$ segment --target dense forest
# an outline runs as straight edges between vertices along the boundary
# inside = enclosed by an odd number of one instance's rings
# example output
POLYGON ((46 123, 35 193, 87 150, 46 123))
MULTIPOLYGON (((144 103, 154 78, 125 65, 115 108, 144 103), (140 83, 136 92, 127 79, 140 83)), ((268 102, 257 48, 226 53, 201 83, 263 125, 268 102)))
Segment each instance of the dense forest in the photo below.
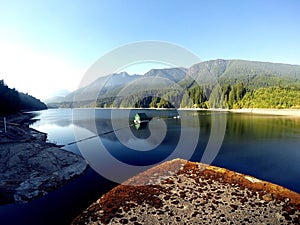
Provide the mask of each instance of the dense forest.
POLYGON ((95 106, 103 108, 112 107, 122 107, 145 108, 225 108, 229 109, 248 108, 274 108, 278 109, 295 108, 300 108, 300 90, 295 88, 276 86, 278 87, 273 87, 259 88, 255 90, 248 89, 241 83, 232 85, 224 85, 217 90, 211 90, 209 87, 205 88, 200 88, 199 86, 195 86, 189 89, 186 89, 184 93, 175 90, 157 91, 149 91, 139 92, 133 95, 122 97, 99 98, 95 106), (142 98, 139 96, 148 96, 142 98))
POLYGON ((48 107, 46 105, 39 100, 30 95, 19 92, 14 88, 10 88, 5 84, 3 80, 0 80, 0 115, 2 116, 15 113, 24 110, 40 110, 45 109, 48 107))
POLYGON ((291 108, 295 108, 300 109, 300 90, 298 89, 292 88, 274 87, 270 87, 268 88, 260 88, 254 91, 247 92, 240 101, 237 102, 234 106, 237 108, 275 108, 280 109, 291 108))

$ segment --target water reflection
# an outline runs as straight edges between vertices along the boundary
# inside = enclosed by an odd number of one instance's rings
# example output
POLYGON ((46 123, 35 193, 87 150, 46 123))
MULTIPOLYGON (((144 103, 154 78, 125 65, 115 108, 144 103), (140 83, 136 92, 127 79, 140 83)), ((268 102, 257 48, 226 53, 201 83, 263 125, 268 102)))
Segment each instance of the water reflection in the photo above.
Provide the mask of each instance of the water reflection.
MULTIPOLYGON (((111 116, 111 110, 101 110, 81 109, 79 110, 49 110, 41 113, 40 120, 33 125, 37 129, 47 133, 50 140, 65 144, 75 140, 73 129, 77 129, 83 138, 99 135, 97 140, 102 142, 112 156, 121 161, 133 165, 149 165, 163 160, 172 154, 177 145, 180 138, 181 132, 186 132, 185 143, 180 154, 181 159, 186 157, 192 161, 200 161, 207 144, 211 132, 212 114, 218 112, 200 111, 180 111, 180 119, 173 119, 179 113, 175 110, 116 110, 114 120, 114 125, 121 128, 125 123, 128 128, 116 130, 112 123, 111 116), (149 128, 149 123, 137 129, 131 125, 136 112, 144 112, 150 117, 156 120, 157 124, 153 123, 152 129, 149 128), (199 139, 194 153, 191 158, 186 153, 193 135, 199 131, 199 139), (166 127, 166 133, 162 139, 156 139, 154 134, 159 134, 163 123, 166 127), (135 145, 139 149, 144 149, 144 151, 133 149, 127 146, 135 145), (130 118, 124 119, 124 114, 129 114, 130 118), (194 123, 196 117, 200 122, 198 125, 194 123), (149 139, 152 135, 155 138, 149 139)), ((281 116, 274 116, 227 113, 227 124, 225 137, 219 153, 213 162, 213 164, 234 170, 276 183, 300 192, 300 185, 298 181, 300 177, 300 153, 299 149, 300 143, 300 118, 281 116)), ((89 149, 97 154, 96 144, 83 142, 89 149)), ((71 145, 69 150, 73 151, 71 145)))
POLYGON ((275 139, 296 138, 300 138, 300 119, 298 118, 282 116, 268 116, 264 115, 238 114, 232 114, 232 113, 228 115, 228 120, 226 133, 228 137, 241 140, 248 140, 248 141, 260 139, 275 139))
POLYGON ((148 122, 143 122, 145 123, 138 123, 134 124, 134 126, 136 130, 142 130, 146 128, 148 124, 148 122))
MULTIPOLYGON (((247 114, 229 114, 227 116, 227 126, 226 135, 221 149, 213 164, 257 177, 289 188, 300 193, 300 148, 300 119, 286 116, 263 116, 247 114)), ((68 184, 61 189, 51 193, 27 204, 2 206, 0 214, 2 224, 42 224, 57 224, 57 220, 53 215, 53 211, 59 217, 62 224, 67 224, 80 212, 103 194, 112 188, 112 183, 102 177, 91 169, 87 171, 84 175, 68 184)), ((101 139, 114 155, 117 158, 136 165, 142 164, 144 161, 155 162, 155 157, 149 161, 149 155, 165 158, 159 154, 169 154, 177 144, 180 132, 181 119, 187 119, 184 127, 192 134, 200 130, 198 144, 191 160, 196 161, 200 160, 206 147, 210 132, 212 112, 180 111, 180 119, 174 120, 172 116, 178 114, 175 110, 171 111, 144 111, 152 117, 159 116, 167 123, 168 131, 159 151, 149 153, 150 151, 143 152, 133 151, 133 155, 120 143, 114 134, 101 135, 101 139), (193 122, 194 117, 199 117, 200 126, 196 126, 193 122)), ((62 109, 55 109, 38 112, 39 121, 31 126, 48 134, 48 140, 61 144, 65 144, 75 141, 74 128, 80 133, 83 139, 97 134, 102 134, 112 129, 110 110, 102 110, 82 109, 78 110, 62 109), (74 110, 76 116, 73 118, 74 110)), ((137 131, 130 127, 131 131, 136 138, 146 140, 150 135, 148 128, 137 131)), ((100 140, 91 139, 83 143, 96 155, 98 151, 94 143, 100 140)), ((74 144, 63 147, 80 155, 78 145, 74 144)), ((120 119, 124 112, 121 110, 116 113, 120 119)), ((185 147, 182 147, 182 157, 185 157, 185 147)), ((107 161, 106 166, 112 170, 111 165, 107 161)), ((129 112, 134 116, 135 110, 129 112)), ((192 135, 186 137, 188 142, 192 135)), ((130 124, 129 118, 126 123, 130 124)))
POLYGON ((70 109, 64 109, 60 110, 54 109, 50 109, 46 110, 38 111, 34 112, 36 116, 33 120, 34 122, 33 126, 36 127, 40 127, 44 125, 48 125, 50 124, 55 125, 61 127, 67 127, 71 125, 72 125, 72 110, 70 109))

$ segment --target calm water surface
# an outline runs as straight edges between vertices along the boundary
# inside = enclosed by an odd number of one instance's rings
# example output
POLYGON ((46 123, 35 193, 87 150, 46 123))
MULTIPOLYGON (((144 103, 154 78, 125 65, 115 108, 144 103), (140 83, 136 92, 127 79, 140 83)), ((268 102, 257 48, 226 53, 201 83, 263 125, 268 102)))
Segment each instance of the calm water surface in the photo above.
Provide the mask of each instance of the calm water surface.
MULTIPOLYGON (((180 119, 174 119, 179 113, 174 110, 113 110, 114 124, 111 119, 112 111, 107 109, 103 110, 83 109, 78 110, 64 109, 42 110, 37 117, 38 121, 31 125, 36 129, 48 133, 48 141, 67 146, 63 149, 79 154, 83 151, 89 151, 91 156, 100 157, 97 148, 99 139, 108 153, 124 164, 139 166, 146 166, 158 163, 172 156, 174 149, 178 146, 183 134, 185 134, 184 149, 179 153, 180 157, 189 159, 193 161, 200 161, 206 148, 211 131, 211 124, 212 116, 219 114, 226 119, 226 131, 222 145, 212 164, 230 169, 281 185, 300 193, 300 118, 281 116, 274 116, 243 114, 236 114, 224 112, 194 111, 179 111, 180 119), (145 112, 154 121, 151 126, 148 124, 144 127, 137 128, 129 125, 137 112, 145 112), (77 140, 92 137, 99 134, 99 136, 74 144, 66 145, 77 140), (115 124, 122 124, 125 119, 126 127, 116 130, 115 124), (199 133, 196 145, 191 142, 195 133, 199 133), (138 148, 143 148, 148 151, 143 151, 129 148, 136 144, 138 148), (165 136, 159 137, 163 127, 165 131, 165 136), (196 149, 190 154, 185 154, 189 149, 196 149), (125 135, 129 130, 132 136, 125 135), (200 122, 195 124, 195 119, 200 122), (80 146, 85 146, 83 150, 80 146)), ((116 185, 98 174, 93 169, 89 169, 86 173, 59 189, 45 196, 26 204, 0 206, 0 224, 69 224, 75 216, 103 194, 116 185)), ((179 155, 175 154, 174 159, 179 155)))

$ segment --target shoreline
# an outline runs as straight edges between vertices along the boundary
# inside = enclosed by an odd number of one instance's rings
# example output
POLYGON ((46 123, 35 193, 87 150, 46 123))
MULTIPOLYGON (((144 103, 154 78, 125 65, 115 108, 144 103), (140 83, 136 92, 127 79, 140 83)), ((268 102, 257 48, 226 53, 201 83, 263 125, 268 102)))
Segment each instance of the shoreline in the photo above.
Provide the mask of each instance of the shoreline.
POLYGON ((229 112, 236 113, 246 113, 253 114, 270 115, 287 116, 300 117, 300 109, 268 109, 258 108, 254 108, 252 109, 232 109, 228 110, 229 112))
POLYGON ((77 109, 75 110, 82 109, 94 109, 115 110, 169 110, 190 111, 203 111, 220 112, 241 113, 268 115, 289 116, 297 117, 300 117, 300 109, 282 109, 262 108, 252 108, 232 109, 211 108, 207 109, 199 108, 177 108, 179 109, 173 108, 64 108, 67 109, 77 109))
POLYGON ((62 149, 58 146, 52 143, 47 143, 47 134, 36 130, 30 127, 31 120, 34 116, 34 113, 19 113, 7 116, 7 132, 5 133, 2 120, 0 124, 0 205, 8 204, 29 202, 61 187, 69 181, 81 175, 88 167, 87 162, 80 156, 62 149))

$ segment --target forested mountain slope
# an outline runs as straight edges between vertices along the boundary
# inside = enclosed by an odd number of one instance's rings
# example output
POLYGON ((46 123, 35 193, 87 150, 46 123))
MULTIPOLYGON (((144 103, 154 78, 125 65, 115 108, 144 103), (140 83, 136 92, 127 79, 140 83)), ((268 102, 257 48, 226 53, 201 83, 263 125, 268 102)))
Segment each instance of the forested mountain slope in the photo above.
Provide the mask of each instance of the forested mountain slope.
POLYGON ((298 103, 300 86, 300 65, 294 65, 275 63, 240 60, 228 60, 218 59, 203 62, 193 65, 189 68, 152 69, 144 75, 137 75, 131 76, 124 72, 119 74, 114 74, 99 78, 91 84, 72 93, 66 97, 64 102, 50 105, 62 107, 139 107, 170 108, 186 107, 205 108, 236 108, 251 107, 290 108, 300 108, 300 104, 298 103), (81 98, 77 98, 77 102, 73 101, 75 95, 81 98), (265 97, 259 101, 259 95, 263 95, 265 97), (89 96, 98 96, 96 100, 89 96))

